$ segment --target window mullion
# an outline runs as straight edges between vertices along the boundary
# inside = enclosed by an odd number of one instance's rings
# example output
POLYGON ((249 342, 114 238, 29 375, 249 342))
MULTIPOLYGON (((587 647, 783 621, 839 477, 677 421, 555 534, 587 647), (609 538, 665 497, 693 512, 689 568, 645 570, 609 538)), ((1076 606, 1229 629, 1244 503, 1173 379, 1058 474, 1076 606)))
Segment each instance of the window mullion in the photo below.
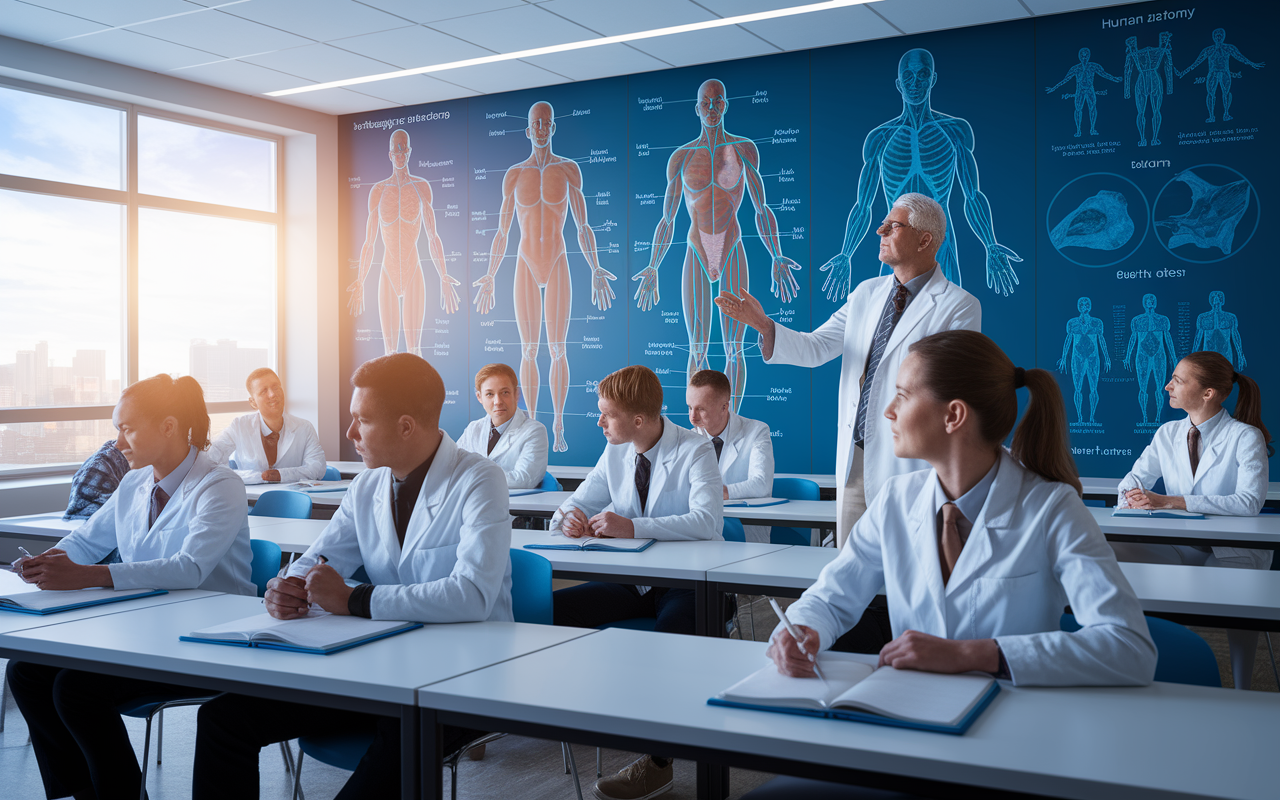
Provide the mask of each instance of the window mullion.
POLYGON ((137 108, 130 104, 127 113, 126 174, 127 203, 126 218, 125 301, 124 318, 125 364, 124 386, 133 385, 139 378, 139 327, 138 292, 139 258, 138 148, 137 108))

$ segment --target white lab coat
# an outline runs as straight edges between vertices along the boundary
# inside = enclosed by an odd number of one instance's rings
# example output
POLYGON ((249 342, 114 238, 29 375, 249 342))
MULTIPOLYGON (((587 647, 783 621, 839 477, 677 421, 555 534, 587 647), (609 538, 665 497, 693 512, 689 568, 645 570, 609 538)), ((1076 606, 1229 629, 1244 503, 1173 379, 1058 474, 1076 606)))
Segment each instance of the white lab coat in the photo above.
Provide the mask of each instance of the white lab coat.
POLYGON ((854 528, 843 550, 787 613, 792 622, 814 628, 824 649, 856 624, 881 585, 885 587, 895 637, 910 629, 954 640, 996 638, 1016 685, 1141 685, 1152 681, 1157 655, 1139 603, 1098 526, 1071 486, 1045 481, 1003 452, 997 474, 947 585, 942 583, 937 534, 936 473, 931 469, 890 478, 854 528), (1060 631, 1060 615, 1069 603, 1083 628, 1074 634, 1060 631))
POLYGON ((661 540, 722 540, 723 512, 722 480, 711 441, 697 432, 679 427, 663 416, 663 432, 657 444, 644 454, 652 462, 646 508, 641 509, 634 481, 636 456, 634 444, 607 445, 596 465, 571 496, 562 504, 553 517, 549 530, 558 531, 564 514, 575 506, 590 517, 608 508, 633 521, 635 538, 649 538, 661 540))
POLYGON ((346 579, 363 565, 375 588, 370 600, 371 618, 436 623, 487 621, 512 621, 509 495, 500 469, 490 460, 460 449, 442 430, 442 440, 427 473, 412 513, 402 548, 396 532, 392 506, 392 474, 390 468, 367 469, 354 479, 334 517, 312 546, 290 567, 289 576, 303 576, 323 554, 330 565, 346 579))
MULTIPOLYGON (((839 385, 836 472, 838 491, 846 485, 853 462, 853 429, 857 414, 862 381, 879 319, 894 279, 892 274, 860 282, 843 306, 812 333, 797 332, 776 324, 774 348, 766 363, 815 367, 842 356, 841 376, 839 385)), ((894 395, 897 373, 911 343, 934 333, 957 329, 981 330, 981 307, 978 299, 947 279, 936 266, 933 275, 906 309, 893 332, 874 377, 868 400, 867 431, 864 443, 864 491, 868 503, 875 498, 888 477, 927 468, 926 462, 895 457, 889 423, 882 415, 894 395)))
POLYGON ((488 458, 496 463, 505 473, 507 486, 515 489, 536 488, 540 486, 546 474, 548 461, 548 440, 546 428, 543 424, 532 419, 521 409, 517 409, 491 452, 487 453, 490 423, 487 415, 469 423, 456 444, 462 449, 488 458))
POLYGON ((236 474, 240 476, 245 484, 260 484, 265 482, 261 476, 262 472, 273 468, 279 470, 282 483, 323 478, 327 467, 326 455, 319 442, 315 428, 307 420, 285 413, 284 424, 277 447, 277 458, 275 466, 268 465, 261 438, 262 424, 260 413, 255 412, 235 418, 208 450, 209 455, 215 462, 226 465, 233 456, 237 463, 236 474))
MULTIPOLYGON (((1189 512, 1238 516, 1257 516, 1264 505, 1268 491, 1269 465, 1264 437, 1258 428, 1235 420, 1225 409, 1220 412, 1222 418, 1201 442, 1201 456, 1195 475, 1191 471, 1187 435, 1190 425, 1189 417, 1166 423, 1160 427, 1133 467, 1118 486, 1119 505, 1127 506, 1124 496, 1129 489, 1141 487, 1148 489, 1163 476, 1166 495, 1184 497, 1189 512)), ((1233 559, 1259 569, 1270 567, 1273 551, 1223 547, 1212 547, 1213 555, 1219 559, 1233 559)))
MULTIPOLYGON (((723 444, 718 465, 730 500, 745 498, 767 497, 771 495, 774 475, 774 458, 769 426, 762 422, 742 417, 730 410, 728 423, 720 435, 723 444)), ((745 526, 746 541, 767 543, 770 539, 770 526, 745 526)), ((712 434, 701 428, 694 429, 709 439, 712 434)))
POLYGON ((250 532, 247 520, 247 499, 244 485, 230 470, 214 463, 205 453, 198 453, 189 471, 152 527, 148 529, 151 491, 155 484, 153 469, 146 468, 129 471, 106 503, 86 522, 54 546, 64 549, 74 563, 96 564, 118 547, 122 562, 108 565, 116 589, 154 588, 172 590, 192 588, 254 596, 257 590, 251 580, 250 532))

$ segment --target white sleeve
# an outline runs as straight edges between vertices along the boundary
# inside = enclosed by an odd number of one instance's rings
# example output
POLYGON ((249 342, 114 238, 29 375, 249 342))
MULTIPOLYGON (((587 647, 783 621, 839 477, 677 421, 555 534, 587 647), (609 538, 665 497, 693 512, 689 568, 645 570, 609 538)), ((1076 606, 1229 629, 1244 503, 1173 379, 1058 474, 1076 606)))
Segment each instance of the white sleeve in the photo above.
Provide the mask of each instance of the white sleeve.
MULTIPOLYGON (((1128 508, 1128 502, 1125 496, 1127 491, 1136 488, 1150 490, 1156 481, 1162 477, 1162 473, 1156 439, 1154 439, 1141 454, 1131 470, 1119 483, 1117 489, 1117 507, 1128 508)), ((1159 430, 1155 436, 1159 437, 1159 430)))
POLYGON ((1269 486, 1269 467, 1266 446, 1262 432, 1251 425, 1240 434, 1239 442, 1232 455, 1236 471, 1235 492, 1227 495, 1185 495, 1184 499, 1187 510, 1198 513, 1240 516, 1255 516, 1259 514, 1266 500, 1269 486))
POLYGON ((525 435, 525 441, 521 444, 516 463, 512 470, 504 470, 507 486, 511 488, 537 488, 541 483, 547 471, 548 457, 548 439, 545 426, 532 420, 527 420, 522 427, 531 427, 532 433, 525 435))
POLYGON ((650 538, 660 540, 713 540, 722 538, 723 522, 723 486, 722 479, 710 440, 704 438, 697 446, 687 474, 689 498, 687 513, 654 517, 638 517, 632 519, 635 538, 650 538))
POLYGON ((304 578, 309 570, 318 563, 320 554, 324 556, 328 564, 344 578, 350 578, 363 563, 354 516, 352 511, 358 492, 354 484, 346 493, 333 517, 310 547, 284 571, 284 576, 304 578))
POLYGON ((850 295, 848 301, 835 311, 827 321, 817 329, 808 333, 795 331, 775 323, 775 336, 772 356, 764 361, 769 364, 785 364, 813 368, 826 363, 842 355, 846 322, 855 295, 850 295))
POLYGON ((951 322, 950 330, 970 330, 981 333, 981 306, 976 297, 970 297, 969 302, 958 308, 951 322))
POLYGON ((727 485, 729 499, 760 497, 767 497, 771 495, 774 476, 774 459, 772 443, 768 426, 762 424, 763 430, 757 429, 757 434, 750 443, 750 457, 747 480, 727 485))
POLYGON ((550 532, 560 531, 562 518, 573 508, 579 509, 589 518, 603 510, 613 501, 608 482, 606 464, 609 453, 607 448, 594 467, 569 498, 565 500, 553 516, 549 526, 550 532))
POLYGON ((304 439, 305 447, 303 466, 278 469, 280 476, 280 482, 287 483, 302 480, 318 480, 323 478, 327 468, 327 462, 326 455, 318 440, 318 434, 309 421, 301 420, 296 434, 304 439))
MULTIPOLYGON (((120 511, 122 490, 119 486, 107 500, 105 504, 84 523, 56 543, 53 547, 64 550, 73 563, 84 565, 96 564, 118 547, 117 530, 117 516, 120 511)), ((131 489, 123 490, 132 493, 131 489)))

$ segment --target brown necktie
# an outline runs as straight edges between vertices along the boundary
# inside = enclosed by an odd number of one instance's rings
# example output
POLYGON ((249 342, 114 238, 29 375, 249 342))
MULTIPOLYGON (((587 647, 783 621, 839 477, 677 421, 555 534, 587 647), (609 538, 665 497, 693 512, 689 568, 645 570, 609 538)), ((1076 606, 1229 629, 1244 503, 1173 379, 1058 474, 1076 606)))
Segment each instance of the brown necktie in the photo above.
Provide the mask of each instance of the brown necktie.
POLYGON ((904 312, 906 303, 910 295, 905 285, 899 284, 897 290, 893 296, 892 300, 897 314, 900 315, 904 312))
POLYGON ((262 441, 265 455, 267 460, 268 468, 273 468, 277 458, 277 448, 280 436, 279 432, 272 432, 271 434, 262 436, 262 441))
POLYGON ((170 497, 158 484, 154 486, 151 494, 149 512, 149 529, 154 526, 157 519, 162 513, 170 497))
POLYGON ((1197 427, 1193 424, 1189 429, 1187 437, 1189 455, 1192 474, 1194 476, 1197 470, 1200 457, 1200 442, 1201 436, 1197 427))
POLYGON ((500 440, 501 432, 496 427, 491 424, 490 432, 488 440, 487 454, 491 454, 496 444, 500 440))
POLYGON ((942 518, 939 536, 939 547, 940 563, 944 586, 948 581, 957 562, 970 529, 970 525, 958 508, 952 503, 948 502, 942 506, 942 518))

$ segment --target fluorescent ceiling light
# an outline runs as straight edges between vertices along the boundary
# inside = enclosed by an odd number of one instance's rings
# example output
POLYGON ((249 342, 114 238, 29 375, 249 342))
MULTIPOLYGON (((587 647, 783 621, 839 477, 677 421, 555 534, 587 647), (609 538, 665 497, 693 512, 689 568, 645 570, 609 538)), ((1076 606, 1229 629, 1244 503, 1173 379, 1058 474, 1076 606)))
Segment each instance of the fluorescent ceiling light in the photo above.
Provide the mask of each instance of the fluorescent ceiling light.
POLYGON ((827 1, 650 30, 592 39, 481 57, 318 84, 266 93, 267 96, 278 97, 308 92, 374 82, 402 77, 570 51, 714 28, 748 23, 875 2, 879 0, 827 0, 827 1))

